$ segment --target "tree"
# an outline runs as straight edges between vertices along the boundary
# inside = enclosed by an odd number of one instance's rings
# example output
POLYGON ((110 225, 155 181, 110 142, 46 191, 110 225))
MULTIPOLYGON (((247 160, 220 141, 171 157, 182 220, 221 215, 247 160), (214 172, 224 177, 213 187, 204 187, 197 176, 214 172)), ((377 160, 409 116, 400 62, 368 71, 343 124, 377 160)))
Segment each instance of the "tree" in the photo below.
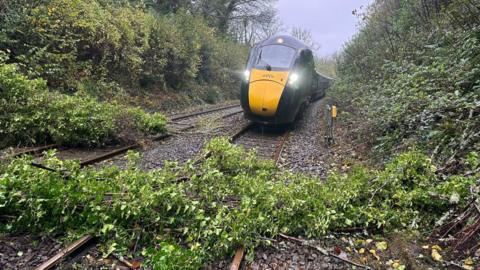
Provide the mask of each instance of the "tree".
POLYGON ((278 19, 276 12, 269 10, 264 10, 257 15, 249 17, 245 17, 242 22, 238 20, 233 21, 230 25, 230 33, 236 41, 249 45, 250 47, 254 46, 258 42, 268 38, 282 31, 283 27, 281 23, 278 19))
POLYGON ((200 0, 195 2, 193 8, 196 12, 200 12, 204 16, 209 19, 212 24, 216 27, 221 34, 239 38, 238 40, 247 43, 249 43, 257 31, 252 31, 253 26, 256 30, 258 26, 261 26, 271 25, 276 19, 276 11, 273 4, 274 4, 276 0, 200 0))
POLYGON ((299 27, 293 27, 290 32, 292 36, 298 39, 306 44, 311 50, 315 52, 319 50, 321 46, 318 42, 314 40, 313 36, 310 30, 301 28, 299 27))
POLYGON ((335 52, 335 54, 329 56, 321 57, 315 57, 315 66, 317 71, 324 75, 326 75, 333 78, 337 77, 337 69, 336 65, 338 57, 338 56, 335 52))
POLYGON ((181 8, 185 9, 190 10, 193 8, 193 3, 196 1, 188 0, 145 0, 145 4, 146 6, 154 9, 158 12, 164 14, 169 13, 173 13, 177 12, 181 8))

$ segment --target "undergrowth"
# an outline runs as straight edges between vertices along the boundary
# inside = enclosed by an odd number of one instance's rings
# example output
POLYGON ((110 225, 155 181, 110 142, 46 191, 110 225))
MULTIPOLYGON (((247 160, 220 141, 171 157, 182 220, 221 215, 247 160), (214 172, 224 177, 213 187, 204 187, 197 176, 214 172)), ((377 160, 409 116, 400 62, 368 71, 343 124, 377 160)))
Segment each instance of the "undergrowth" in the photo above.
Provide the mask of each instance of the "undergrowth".
POLYGON ((346 46, 338 61, 339 78, 332 92, 340 100, 348 100, 365 118, 365 133, 375 138, 374 144, 377 156, 384 160, 395 154, 413 146, 431 156, 436 164, 441 164, 447 174, 464 170, 467 154, 480 151, 480 109, 480 25, 478 21, 480 10, 475 1, 462 1, 411 0, 397 1, 390 0, 373 3, 362 16, 362 29, 346 46))
POLYGON ((138 108, 132 108, 114 103, 103 103, 85 93, 79 92, 73 95, 69 95, 49 90, 44 80, 40 79, 31 80, 19 72, 17 65, 13 64, 5 64, 6 55, 0 51, 0 109, 0 148, 10 145, 23 144, 36 144, 52 142, 70 145, 92 146, 105 144, 118 139, 118 134, 126 131, 147 133, 160 133, 165 131, 166 118, 158 113, 148 114, 138 108))
POLYGON ((139 238, 142 253, 150 264, 158 269, 197 269, 206 262, 230 253, 241 244, 251 249, 263 243, 262 237, 275 237, 279 232, 296 236, 319 237, 329 231, 342 228, 361 227, 376 231, 400 231, 406 229, 425 231, 432 227, 435 220, 447 210, 453 203, 463 205, 470 185, 475 181, 474 177, 453 176, 445 179, 437 177, 435 168, 429 158, 415 150, 397 156, 379 172, 359 167, 348 174, 332 174, 325 183, 313 178, 280 170, 273 163, 258 159, 254 153, 232 145, 224 138, 211 141, 204 151, 212 154, 196 167, 191 161, 181 166, 175 163, 167 163, 165 168, 147 172, 137 169, 138 154, 131 153, 128 168, 124 170, 111 166, 100 169, 89 168, 80 170, 79 163, 72 161, 61 161, 54 157, 54 152, 49 152, 44 160, 47 166, 61 170, 61 173, 42 170, 30 166, 31 157, 18 158, 1 167, 0 186, 0 215, 12 217, 10 221, 0 224, 2 233, 40 233, 65 232, 73 239, 84 233, 94 234, 104 242, 104 252, 126 254, 131 242, 139 238))

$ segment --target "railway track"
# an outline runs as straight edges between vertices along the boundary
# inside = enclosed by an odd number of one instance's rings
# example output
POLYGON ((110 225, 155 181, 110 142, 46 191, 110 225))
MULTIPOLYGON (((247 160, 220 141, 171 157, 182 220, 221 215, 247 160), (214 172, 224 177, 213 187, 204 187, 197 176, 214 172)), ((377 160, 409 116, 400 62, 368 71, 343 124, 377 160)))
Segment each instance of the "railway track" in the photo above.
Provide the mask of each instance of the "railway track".
POLYGON ((186 114, 182 114, 174 116, 169 117, 169 124, 173 125, 186 126, 190 126, 194 127, 198 120, 208 115, 213 117, 217 116, 220 118, 226 118, 243 112, 240 105, 237 104, 233 105, 229 105, 220 107, 207 110, 204 110, 186 114))
POLYGON ((284 147, 286 141, 288 140, 289 132, 286 128, 278 127, 268 127, 253 123, 249 123, 231 137, 231 141, 238 145, 242 145, 246 150, 255 149, 257 152, 258 156, 264 159, 271 159, 276 163, 278 162, 284 147))
MULTIPOLYGON (((43 146, 26 148, 9 155, 8 158, 18 157, 24 155, 31 155, 38 158, 35 162, 32 162, 32 166, 45 170, 63 172, 43 165, 40 158, 44 151, 52 149, 58 149, 57 155, 63 159, 75 159, 80 160, 80 167, 84 167, 96 164, 123 154, 129 150, 141 148, 140 143, 134 143, 129 145, 101 149, 89 150, 73 149, 56 144, 52 144, 43 146)), ((221 107, 187 114, 178 115, 171 117, 169 123, 177 126, 176 132, 181 132, 195 127, 199 119, 206 116, 224 119, 243 112, 239 105, 230 105, 221 107)), ((68 263, 77 259, 83 253, 87 252, 95 243, 96 239, 90 235, 84 235, 84 236, 62 249, 52 257, 34 269, 40 270, 53 269, 61 263, 68 263)), ((132 270, 138 268, 134 262, 132 263, 122 258, 116 258, 132 270)), ((161 141, 173 135, 170 134, 163 134, 150 139, 150 141, 161 141)))
MULTIPOLYGON (((248 123, 237 132, 230 137, 230 141, 235 144, 244 146, 247 149, 256 149, 258 156, 264 159, 272 159, 277 165, 290 132, 288 129, 280 128, 267 127, 253 123, 248 123)), ((230 270, 237 270, 240 268, 243 258, 245 255, 245 248, 241 245, 236 251, 232 262, 230 265, 230 270)))
MULTIPOLYGON (((25 148, 1 159, 13 158, 25 155, 31 155, 36 157, 40 157, 44 151, 52 149, 57 149, 57 156, 63 159, 75 159, 80 160, 80 166, 83 167, 101 162, 122 154, 130 150, 141 148, 139 142, 127 145, 108 148, 91 150, 87 149, 79 149, 64 147, 58 144, 52 144, 36 147, 25 148)), ((204 110, 191 113, 181 114, 169 117, 170 118, 169 125, 174 127, 169 128, 175 133, 180 133, 186 131, 195 127, 199 119, 206 116, 214 116, 220 118, 227 118, 243 112, 240 105, 229 105, 206 110, 204 110)), ((171 134, 165 134, 150 138, 150 141, 161 141, 173 135, 171 134)), ((37 163, 38 167, 42 168, 41 164, 37 163)))
MULTIPOLYGON (((248 123, 237 132, 230 137, 232 143, 243 146, 247 149, 256 149, 259 156, 264 159, 270 159, 277 163, 281 155, 284 145, 288 138, 289 134, 289 130, 267 128, 257 124, 252 123, 248 123)), ((35 268, 39 270, 53 269, 60 263, 73 261, 91 248, 95 242, 95 238, 90 235, 85 235, 78 240, 67 246, 41 265, 35 268)), ((227 118, 242 112, 240 106, 236 105, 232 105, 205 111, 198 112, 170 118, 178 125, 181 126, 181 130, 186 130, 195 125, 195 121, 202 116, 218 115, 218 118, 227 118)), ((108 151, 103 151, 99 154, 85 158, 80 163, 81 167, 89 166, 122 154, 131 149, 141 148, 141 146, 138 142, 130 145, 115 148, 108 151)), ((16 153, 15 156, 25 155, 27 154, 39 156, 43 151, 54 148, 61 148, 57 145, 49 145, 36 148, 32 148, 16 153)), ((244 247, 239 247, 236 253, 231 269, 236 270, 241 264, 245 251, 244 247)), ((120 260, 123 264, 132 269, 136 269, 135 262, 124 261, 120 260)), ((168 134, 154 137, 152 140, 162 140, 172 136, 168 134)), ((38 163, 31 164, 41 169, 54 170, 38 163)), ((65 149, 60 150, 65 152, 65 149)))
MULTIPOLYGON (((271 159, 277 162, 280 156, 288 136, 289 132, 281 129, 267 129, 253 123, 248 123, 237 132, 231 136, 231 141, 238 145, 242 145, 248 149, 256 149, 263 159, 271 159)), ((91 235, 85 235, 78 240, 67 246, 41 265, 36 268, 38 270, 53 269, 60 263, 68 263, 75 260, 90 249, 95 240, 91 235)), ((128 150, 140 147, 137 143, 132 145, 123 147, 85 160, 80 163, 82 167, 94 164, 110 158, 119 154, 123 153, 128 150)), ((241 264, 245 251, 244 247, 240 247, 237 251, 231 269, 237 269, 241 264)), ((125 265, 131 269, 137 269, 130 266, 136 266, 135 262, 130 262, 126 260, 120 261, 125 265)), ((158 140, 163 139, 168 137, 168 135, 164 135, 157 138, 158 140)), ((49 168, 45 168, 40 164, 39 168, 49 170, 49 168)), ((31 153, 38 153, 38 151, 34 151, 31 153)))

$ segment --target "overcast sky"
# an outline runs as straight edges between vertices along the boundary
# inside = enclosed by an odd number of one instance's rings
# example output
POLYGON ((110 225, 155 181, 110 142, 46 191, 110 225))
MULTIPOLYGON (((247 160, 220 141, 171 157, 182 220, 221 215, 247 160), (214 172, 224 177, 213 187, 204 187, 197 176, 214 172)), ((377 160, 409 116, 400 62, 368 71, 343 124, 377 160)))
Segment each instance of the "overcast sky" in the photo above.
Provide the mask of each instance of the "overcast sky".
POLYGON ((288 28, 296 26, 311 30, 315 40, 322 46, 317 53, 322 56, 330 55, 337 51, 341 50, 343 44, 350 39, 358 29, 356 16, 352 15, 353 9, 359 9, 362 4, 365 8, 372 0, 278 0, 277 6, 281 22, 288 28))

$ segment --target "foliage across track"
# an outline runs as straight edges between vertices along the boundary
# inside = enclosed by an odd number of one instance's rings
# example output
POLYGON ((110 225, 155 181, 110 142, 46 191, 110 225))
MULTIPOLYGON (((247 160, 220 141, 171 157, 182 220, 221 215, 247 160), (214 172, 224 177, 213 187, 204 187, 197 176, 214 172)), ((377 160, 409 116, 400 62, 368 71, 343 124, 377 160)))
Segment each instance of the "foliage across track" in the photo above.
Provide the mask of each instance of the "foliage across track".
POLYGON ((45 165, 68 174, 35 169, 29 165, 33 158, 27 156, 16 159, 1 167, 0 181, 1 215, 15 217, 7 223, 1 223, 0 231, 7 233, 29 232, 35 234, 46 232, 66 232, 68 239, 77 239, 86 233, 98 237, 106 254, 129 254, 130 242, 138 240, 143 248, 141 252, 147 259, 146 264, 161 269, 171 265, 173 269, 197 269, 206 262, 229 254, 241 245, 248 251, 263 243, 265 238, 273 238, 281 233, 294 236, 319 237, 331 230, 354 227, 388 231, 410 228, 431 228, 438 217, 451 206, 441 198, 456 195, 461 205, 468 192, 468 188, 476 179, 458 177, 438 180, 434 168, 428 158, 416 152, 400 155, 379 172, 358 168, 348 174, 332 174, 325 183, 316 179, 279 170, 272 161, 259 159, 254 152, 230 144, 227 139, 214 139, 204 150, 205 157, 199 162, 190 161, 183 165, 168 163, 163 169, 144 172, 134 166, 140 155, 131 153, 127 170, 108 166, 101 169, 89 167, 81 170, 78 162, 57 160, 50 152, 45 159, 45 165), (442 195, 431 198, 430 193, 442 195))

